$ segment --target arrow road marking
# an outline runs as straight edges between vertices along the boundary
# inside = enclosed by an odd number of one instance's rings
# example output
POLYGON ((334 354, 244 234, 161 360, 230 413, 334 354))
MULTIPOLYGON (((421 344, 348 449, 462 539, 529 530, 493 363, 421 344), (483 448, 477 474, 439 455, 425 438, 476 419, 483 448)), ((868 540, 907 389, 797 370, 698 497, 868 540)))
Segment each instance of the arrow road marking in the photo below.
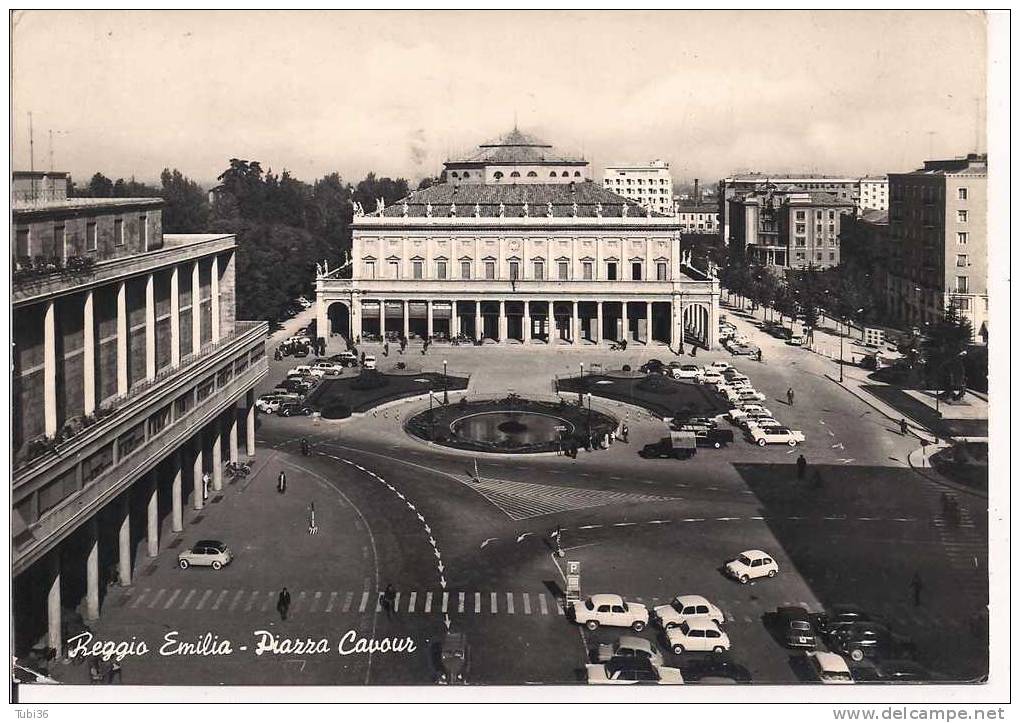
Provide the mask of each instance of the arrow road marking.
POLYGON ((519 543, 526 537, 533 534, 532 532, 525 532, 516 538, 516 542, 519 543))
POLYGON ((485 547, 491 542, 495 542, 498 538, 488 538, 480 544, 480 549, 485 547))

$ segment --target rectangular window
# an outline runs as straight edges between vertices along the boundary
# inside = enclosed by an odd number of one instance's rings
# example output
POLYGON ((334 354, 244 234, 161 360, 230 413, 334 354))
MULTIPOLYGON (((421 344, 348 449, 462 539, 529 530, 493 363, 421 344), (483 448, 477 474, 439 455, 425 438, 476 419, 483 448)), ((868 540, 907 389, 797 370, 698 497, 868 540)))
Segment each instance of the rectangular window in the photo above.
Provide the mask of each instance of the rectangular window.
MULTIPOLYGON (((223 388, 229 383, 233 375, 233 368, 231 364, 224 367, 217 373, 216 382, 218 388, 223 388)), ((253 355, 254 357, 254 350, 253 355)))
POLYGON ((491 261, 485 261, 485 277, 487 280, 491 280, 495 279, 495 262, 491 261))
POLYGON ((95 221, 89 221, 86 225, 86 251, 97 251, 97 225, 95 221))
POLYGON ((148 232, 147 215, 141 215, 139 218, 139 234, 142 244, 142 248, 147 249, 148 247, 148 232))
POLYGON ((804 237, 796 237, 795 240, 796 246, 800 247, 804 247, 806 244, 806 238, 804 237))
POLYGON ((414 279, 423 279, 423 263, 420 261, 412 261, 412 275, 414 279))
POLYGON ((169 405, 151 415, 148 421, 148 431, 150 437, 159 433, 168 426, 171 420, 171 409, 169 405))
POLYGON ((796 219, 797 221, 801 221, 805 220, 806 213, 803 211, 797 211, 796 214, 796 219))
POLYGON ((819 211, 816 211, 816 218, 818 219, 822 219, 823 215, 823 213, 821 210, 817 210, 819 211))
POLYGON ((968 266, 968 256, 965 254, 957 254, 956 259, 956 263, 957 267, 964 267, 968 266))
POLYGON ((835 259, 835 253, 830 251, 829 254, 829 259, 830 261, 834 261, 835 259))
POLYGON ((124 244, 123 224, 123 220, 118 218, 114 220, 114 243, 116 246, 120 246, 124 244))
MULTIPOLYGON (((240 356, 235 362, 235 374, 239 375, 247 369, 249 365, 249 359, 245 356, 240 356)), ((186 394, 185 396, 190 397, 190 394, 186 394)))
POLYGON ((30 232, 26 227, 25 229, 18 229, 16 233, 16 255, 23 257, 31 257, 30 232))
POLYGON ((796 224, 796 233, 801 234, 807 233, 806 232, 806 225, 804 224, 800 223, 796 224))
POLYGON ((376 277, 375 270, 375 261, 366 261, 365 264, 366 278, 373 279, 376 277))
POLYGON ((957 232, 957 243, 964 245, 968 243, 969 236, 968 232, 957 232))
POLYGON ((395 279, 400 278, 400 270, 398 261, 391 261, 387 263, 389 268, 390 277, 395 279))
POLYGON ((664 262, 657 262, 656 267, 656 277, 657 281, 667 281, 667 264, 664 262))
POLYGON ((969 282, 968 277, 964 276, 956 276, 956 285, 955 290, 959 293, 969 293, 969 282))
POLYGON ((582 266, 583 272, 583 280, 593 280, 593 262, 583 262, 582 266))
POLYGON ((117 440, 118 450, 118 459, 122 460, 140 447, 145 442, 145 430, 144 425, 140 424, 131 430, 121 435, 117 440))
POLYGON ((569 276, 569 267, 568 262, 558 262, 558 276, 559 280, 568 280, 569 276))
MULTIPOLYGON (((194 406, 194 397, 193 390, 189 390, 176 399, 174 403, 174 419, 178 420, 185 416, 194 406)), ((244 363, 247 365, 247 358, 244 363)))
POLYGON ((961 187, 957 189, 958 193, 958 200, 968 200, 968 189, 965 187, 961 187))
POLYGON ((198 385, 196 393, 197 401, 201 402, 210 396, 215 391, 215 381, 213 377, 209 377, 198 385))
POLYGON ((617 266, 616 262, 607 262, 606 268, 607 270, 607 280, 617 280, 617 266))
POLYGON ((966 223, 968 220, 968 210, 957 210, 957 223, 966 223))
POLYGON ((54 226, 53 234, 53 249, 54 255, 58 255, 64 258, 68 257, 66 246, 66 234, 64 224, 54 226))
POLYGON ((471 261, 462 261, 460 266, 461 270, 461 279, 471 279, 471 261))
POLYGON ((970 311, 970 299, 966 298, 959 298, 955 300, 956 307, 961 311, 970 311))
POLYGON ((832 220, 835 218, 835 213, 833 210, 829 210, 828 213, 828 217, 831 221, 832 220))
POLYGON ((437 278, 443 280, 447 279, 447 261, 437 261, 436 268, 437 278))
POLYGON ((510 279, 515 280, 519 279, 519 262, 515 261, 511 261, 509 265, 510 279))
POLYGON ((544 280, 544 261, 535 261, 533 264, 534 280, 544 280))
POLYGON ((637 281, 642 280, 642 264, 639 262, 632 262, 632 280, 637 281))

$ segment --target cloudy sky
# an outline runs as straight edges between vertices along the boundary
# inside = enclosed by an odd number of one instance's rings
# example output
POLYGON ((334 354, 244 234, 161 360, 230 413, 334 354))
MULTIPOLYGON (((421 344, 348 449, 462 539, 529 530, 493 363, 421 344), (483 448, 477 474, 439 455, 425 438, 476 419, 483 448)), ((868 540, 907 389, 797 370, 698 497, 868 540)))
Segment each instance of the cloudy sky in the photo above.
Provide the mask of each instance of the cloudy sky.
POLYGON ((975 12, 525 12, 244 12, 31 12, 16 14, 13 26, 14 166, 29 166, 28 113, 34 114, 36 168, 49 168, 49 130, 53 131, 54 166, 82 180, 97 169, 112 177, 156 178, 167 165, 203 182, 212 181, 232 157, 249 158, 309 181, 333 169, 354 181, 368 171, 414 179, 437 173, 443 160, 514 127, 537 133, 564 150, 581 152, 597 166, 668 159, 677 179, 715 179, 738 170, 874 173, 908 170, 927 157, 958 155, 984 147, 985 19, 975 12))

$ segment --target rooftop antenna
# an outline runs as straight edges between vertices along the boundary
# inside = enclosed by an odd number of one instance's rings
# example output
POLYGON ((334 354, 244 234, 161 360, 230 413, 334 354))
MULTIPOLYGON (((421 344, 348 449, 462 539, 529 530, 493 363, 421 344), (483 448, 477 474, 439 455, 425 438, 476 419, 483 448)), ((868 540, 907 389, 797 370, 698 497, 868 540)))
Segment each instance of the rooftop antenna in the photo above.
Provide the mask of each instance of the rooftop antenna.
POLYGON ((34 136, 33 119, 32 112, 27 113, 29 117, 30 131, 30 171, 34 171, 34 136))
POLYGON ((981 153, 981 144, 982 128, 984 124, 981 111, 981 101, 980 96, 975 95, 975 144, 974 153, 981 153))

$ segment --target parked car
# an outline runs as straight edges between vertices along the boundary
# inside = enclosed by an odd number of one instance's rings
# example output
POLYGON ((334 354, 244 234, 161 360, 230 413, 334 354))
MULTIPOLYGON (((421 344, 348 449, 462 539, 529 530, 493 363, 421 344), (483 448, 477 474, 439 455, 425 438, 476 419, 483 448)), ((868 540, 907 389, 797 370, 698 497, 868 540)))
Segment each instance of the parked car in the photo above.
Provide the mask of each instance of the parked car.
POLYGON ((737 422, 747 417, 756 415, 761 416, 771 416, 771 412, 766 408, 758 404, 749 403, 747 404, 742 404, 730 410, 726 416, 733 422, 737 422))
POLYGON ((815 625, 821 635, 825 638, 829 638, 842 628, 848 625, 859 622, 880 622, 868 613, 858 606, 849 604, 838 604, 833 606, 828 610, 815 616, 815 625))
POLYGON ((803 648, 814 649, 817 645, 816 629, 813 616, 803 607, 793 606, 778 607, 774 615, 774 626, 784 645, 790 648, 803 648))
POLYGON ((656 666, 645 660, 631 657, 612 658, 607 663, 590 664, 586 666, 587 680, 588 684, 651 684, 668 685, 683 684, 684 680, 679 669, 662 666, 656 666))
POLYGON ((314 411, 311 407, 300 402, 290 402, 282 404, 277 412, 278 416, 282 417, 301 416, 310 416, 314 411))
POLYGON ((724 620, 721 610, 701 595, 678 595, 668 604, 655 607, 652 612, 653 619, 665 630, 678 625, 688 618, 705 617, 721 625, 724 620))
POLYGON ((855 682, 850 672, 849 667, 844 659, 839 655, 834 653, 821 651, 809 651, 806 655, 810 665, 818 680, 824 684, 851 684, 855 682))
POLYGON ((748 386, 732 388, 724 394, 733 402, 740 404, 764 401, 766 397, 763 393, 759 392, 753 388, 748 386))
POLYGON ((793 335, 787 338, 785 344, 793 346, 802 346, 804 342, 803 336, 799 335, 793 335))
POLYGON ((265 400, 261 405, 257 403, 257 407, 263 414, 273 414, 278 412, 283 402, 281 398, 275 398, 273 399, 265 400))
POLYGON ((289 376, 294 375, 307 376, 311 375, 312 367, 308 365, 298 365, 288 370, 287 375, 289 376))
POLYGON ((309 347, 305 345, 299 345, 294 348, 293 352, 293 356, 297 357, 302 358, 309 356, 310 351, 309 347))
POLYGON ((659 359, 651 359, 639 367, 639 372, 646 374, 664 374, 666 367, 659 359))
POLYGON ((750 431, 754 428, 760 429, 761 431, 768 432, 784 428, 783 425, 774 418, 769 416, 752 415, 746 418, 738 425, 750 435, 750 431))
POLYGON ((727 634, 713 621, 706 617, 695 617, 683 620, 680 624, 666 629, 666 635, 672 651, 676 654, 682 654, 688 651, 708 651, 719 653, 730 650, 730 641, 727 634))
POLYGON ((802 432, 791 430, 785 427, 777 427, 769 428, 756 425, 750 428, 749 431, 752 441, 760 446, 764 447, 768 444, 787 444, 792 447, 801 442, 805 441, 805 437, 802 432))
POLYGON ((364 368, 367 369, 372 370, 376 369, 376 357, 373 355, 366 355, 364 358, 364 368))
POLYGON ((614 658, 624 657, 639 658, 650 661, 654 666, 661 666, 663 662, 663 656, 654 643, 643 638, 632 636, 621 636, 617 641, 611 644, 600 644, 596 651, 596 662, 604 663, 614 658))
POLYGON ((233 555, 229 548, 222 542, 215 540, 200 540, 191 548, 178 554, 178 564, 181 569, 186 569, 192 566, 208 566, 218 570, 232 561, 233 555))
POLYGON ((589 630, 595 630, 601 626, 629 627, 638 633, 647 626, 649 616, 647 608, 639 603, 628 603, 621 596, 612 594, 595 594, 582 601, 577 601, 571 604, 571 611, 575 622, 585 625, 589 630))
POLYGON ((438 664, 439 672, 439 684, 466 683, 470 665, 469 648, 466 641, 465 633, 447 632, 440 647, 438 664))
POLYGON ((705 370, 712 369, 718 370, 720 374, 732 366, 728 362, 721 360, 717 360, 712 362, 704 368, 705 370))
POLYGON ((729 351, 736 356, 757 356, 759 352, 759 348, 756 346, 748 344, 736 343, 729 346, 729 351))
POLYGON ((688 657, 679 667, 685 681, 689 683, 698 681, 708 683, 731 682, 745 684, 752 682, 752 675, 746 667, 719 655, 712 656, 688 657))
POLYGON ((908 638, 892 633, 885 625, 869 622, 859 622, 845 626, 832 636, 830 644, 835 650, 849 657, 857 663, 865 658, 910 658, 916 653, 916 647, 908 638))
POLYGON ((343 365, 337 362, 323 360, 317 362, 313 365, 313 369, 320 369, 328 376, 337 376, 342 373, 343 365))
POLYGON ((764 577, 774 577, 779 571, 778 565, 769 554, 760 550, 747 550, 742 553, 732 560, 726 563, 725 567, 726 573, 741 583, 746 585, 750 580, 764 577))
POLYGON ((726 429, 713 428, 702 431, 696 431, 695 434, 697 446, 719 449, 730 444, 734 441, 734 434, 732 430, 726 429))
POLYGON ((683 379, 694 380, 698 378, 700 370, 696 365, 688 364, 684 364, 673 366, 674 362, 670 364, 670 372, 674 379, 683 379))
POLYGON ((716 383, 724 380, 724 378, 719 370, 715 369, 704 369, 699 374, 696 380, 702 384, 714 386, 716 383))
POLYGON ((329 358, 329 360, 339 364, 343 367, 350 367, 357 366, 358 362, 358 357, 353 353, 349 351, 344 351, 329 358))

